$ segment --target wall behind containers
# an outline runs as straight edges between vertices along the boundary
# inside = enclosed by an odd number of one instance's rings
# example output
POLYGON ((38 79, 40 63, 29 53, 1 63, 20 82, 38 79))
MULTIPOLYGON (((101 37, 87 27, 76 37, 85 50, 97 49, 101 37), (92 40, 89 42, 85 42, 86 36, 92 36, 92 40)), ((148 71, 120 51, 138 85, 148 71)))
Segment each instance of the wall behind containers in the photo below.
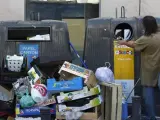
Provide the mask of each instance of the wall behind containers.
MULTIPOLYGON (((89 4, 65 3, 58 3, 39 1, 25 0, 27 1, 26 8, 26 14, 25 19, 28 20, 38 20, 38 12, 39 14, 39 20, 49 19, 54 20, 61 20, 67 22, 68 28, 69 30, 70 40, 81 57, 83 56, 83 50, 84 42, 85 30, 86 20, 92 18, 98 17, 99 15, 99 5, 97 4, 89 4)), ((73 63, 81 65, 80 61, 75 55, 73 63)))
POLYGON ((100 16, 103 17, 111 17, 115 18, 116 16, 115 8, 116 9, 117 7, 118 11, 118 17, 120 17, 120 12, 121 6, 124 6, 126 10, 126 17, 128 17, 139 16, 139 1, 141 1, 141 8, 140 13, 141 13, 140 15, 143 16, 148 15, 152 15, 156 17, 160 17, 159 7, 160 1, 160 0, 101 0, 100 5, 100 16))
POLYGON ((9 20, 24 20, 24 12, 25 4, 25 0, 0 0, 0 21, 9 20))
MULTIPOLYGON (((63 21, 67 22, 68 26, 68 27, 70 38, 71 43, 73 44, 75 48, 78 52, 78 53, 82 58, 83 54, 84 39, 85 33, 85 19, 80 18, 78 19, 63 19, 63 21)), ((75 58, 77 58, 75 55, 73 63, 81 65, 80 60, 75 58)))

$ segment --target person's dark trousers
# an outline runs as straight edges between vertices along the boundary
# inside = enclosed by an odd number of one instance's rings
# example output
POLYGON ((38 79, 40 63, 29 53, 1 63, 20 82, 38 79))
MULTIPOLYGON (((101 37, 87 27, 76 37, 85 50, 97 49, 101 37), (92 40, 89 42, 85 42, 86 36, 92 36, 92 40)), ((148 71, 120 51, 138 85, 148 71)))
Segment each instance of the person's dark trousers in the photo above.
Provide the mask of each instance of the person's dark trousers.
POLYGON ((156 119, 155 115, 156 117, 155 110, 155 103, 154 92, 156 88, 152 87, 143 87, 143 96, 145 104, 144 108, 145 106, 146 115, 148 119, 149 120, 156 120, 156 119))

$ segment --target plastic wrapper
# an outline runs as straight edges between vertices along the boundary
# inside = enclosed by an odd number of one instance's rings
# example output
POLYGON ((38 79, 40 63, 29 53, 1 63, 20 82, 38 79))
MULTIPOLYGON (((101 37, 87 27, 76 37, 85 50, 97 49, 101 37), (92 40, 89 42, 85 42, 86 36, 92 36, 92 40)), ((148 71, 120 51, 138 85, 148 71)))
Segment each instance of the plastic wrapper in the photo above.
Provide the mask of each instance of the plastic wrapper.
POLYGON ((43 102, 48 99, 48 94, 46 86, 42 84, 35 84, 37 85, 33 85, 31 89, 31 95, 34 101, 37 103, 43 102))

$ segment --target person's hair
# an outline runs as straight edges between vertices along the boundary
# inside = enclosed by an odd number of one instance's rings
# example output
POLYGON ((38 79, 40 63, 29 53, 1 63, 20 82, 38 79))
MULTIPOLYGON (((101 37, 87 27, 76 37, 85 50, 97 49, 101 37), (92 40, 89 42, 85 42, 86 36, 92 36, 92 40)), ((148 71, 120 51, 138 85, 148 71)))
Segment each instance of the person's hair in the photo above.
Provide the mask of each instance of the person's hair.
POLYGON ((153 16, 145 16, 143 19, 143 24, 145 31, 144 35, 147 36, 149 36, 157 32, 158 30, 158 26, 156 20, 153 16))

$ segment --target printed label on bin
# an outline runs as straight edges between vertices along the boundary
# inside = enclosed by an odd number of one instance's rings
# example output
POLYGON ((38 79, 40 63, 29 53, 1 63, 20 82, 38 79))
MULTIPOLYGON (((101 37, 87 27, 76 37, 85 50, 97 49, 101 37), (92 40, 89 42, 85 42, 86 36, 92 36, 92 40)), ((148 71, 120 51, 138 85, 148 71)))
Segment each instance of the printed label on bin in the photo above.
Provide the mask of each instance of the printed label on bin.
MULTIPOLYGON (((126 96, 128 96, 134 86, 134 49, 126 46, 124 45, 120 45, 116 42, 118 41, 114 41, 114 70, 115 80, 117 84, 121 84, 123 89, 123 94, 126 96)), ((127 102, 130 103, 132 102, 132 96, 134 96, 134 91, 133 91, 130 97, 127 102)))
POLYGON ((30 64, 31 63, 33 59, 37 58, 39 55, 39 45, 37 44, 19 44, 19 54, 25 56, 27 56, 28 64, 29 69, 31 67, 30 64))
POLYGON ((131 48, 124 45, 118 45, 117 42, 114 42, 114 69, 115 79, 118 80, 128 79, 133 80, 134 78, 134 49, 131 48))

